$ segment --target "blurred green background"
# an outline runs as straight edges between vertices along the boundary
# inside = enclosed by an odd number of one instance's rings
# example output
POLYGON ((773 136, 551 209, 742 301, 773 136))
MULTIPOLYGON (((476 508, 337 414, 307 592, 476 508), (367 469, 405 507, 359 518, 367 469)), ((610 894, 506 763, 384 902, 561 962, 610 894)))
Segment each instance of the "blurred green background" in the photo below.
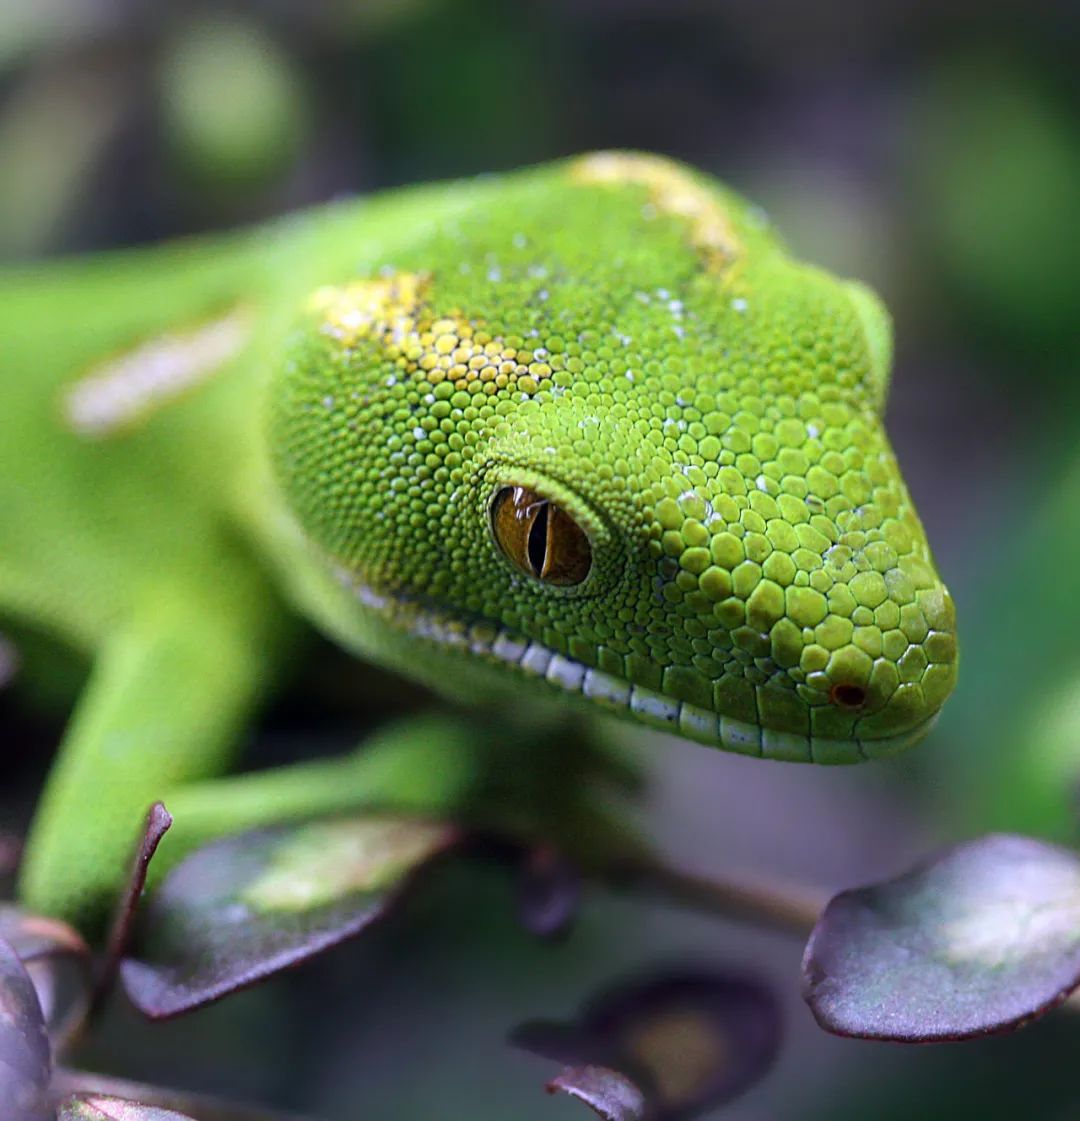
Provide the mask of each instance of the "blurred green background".
MULTIPOLYGON (((960 688, 934 735, 908 759, 840 773, 757 763, 647 735, 656 776, 649 823, 677 860, 700 871, 795 878, 829 892, 894 873, 945 839, 1010 828, 1075 842, 1080 792, 1080 84, 1080 4, 826 0, 245 0, 227 4, 114 0, 0 0, 0 259, 15 260, 140 243, 248 222, 323 200, 429 178, 478 174, 597 147, 650 148, 699 164, 766 206, 798 254, 876 285, 897 319, 897 367, 888 425, 958 609, 963 653, 960 688)), ((798 942, 592 892, 575 935, 557 948, 534 945, 515 929, 506 886, 497 875, 461 870, 387 928, 288 977, 184 1022, 148 1030, 121 1008, 80 1059, 134 1077, 214 1089, 334 1118, 555 1120, 581 1116, 581 1106, 539 1092, 550 1066, 504 1046, 504 1033, 520 1019, 569 1016, 592 986, 654 959, 710 961, 765 976, 784 1000, 788 1035, 781 1061, 765 1083, 717 1115, 746 1121, 821 1118, 1050 1118, 1080 1117, 1080 1092, 1071 1073, 1080 1041, 1080 1014, 1061 1012, 1017 1035, 977 1044, 906 1049, 823 1036, 798 998, 798 942)), ((19 734, 38 748, 0 793, 2 821, 24 821, 58 725, 24 720, 19 734)))

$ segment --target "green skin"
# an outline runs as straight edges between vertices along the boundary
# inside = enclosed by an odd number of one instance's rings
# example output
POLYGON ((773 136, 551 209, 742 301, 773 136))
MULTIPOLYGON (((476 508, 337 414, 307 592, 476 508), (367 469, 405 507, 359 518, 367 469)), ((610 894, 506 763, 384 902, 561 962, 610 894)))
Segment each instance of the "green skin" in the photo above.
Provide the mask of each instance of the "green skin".
MULTIPOLYGON (((226 779, 246 729, 310 624, 358 655, 430 685, 457 703, 518 705, 530 696, 657 725, 697 741, 768 758, 837 763, 892 754, 923 736, 956 681, 955 617, 880 421, 889 378, 890 330, 886 313, 868 290, 791 259, 760 213, 718 184, 665 160, 628 156, 584 158, 505 176, 391 192, 372 200, 323 208, 237 236, 19 270, 0 277, 0 620, 11 633, 45 633, 93 663, 32 827, 19 890, 26 906, 94 927, 116 894, 147 804, 164 798, 177 819, 169 855, 241 826, 349 809, 366 797, 354 759, 226 779), (493 497, 508 485, 526 486, 567 513, 588 537, 588 576, 569 587, 535 577, 510 561, 493 534, 493 497), (172 331, 179 380, 154 393, 146 389, 154 349, 172 331), (488 341, 502 379, 476 359, 488 341)), ((450 752, 460 747, 461 725, 424 719, 382 734, 450 752)))

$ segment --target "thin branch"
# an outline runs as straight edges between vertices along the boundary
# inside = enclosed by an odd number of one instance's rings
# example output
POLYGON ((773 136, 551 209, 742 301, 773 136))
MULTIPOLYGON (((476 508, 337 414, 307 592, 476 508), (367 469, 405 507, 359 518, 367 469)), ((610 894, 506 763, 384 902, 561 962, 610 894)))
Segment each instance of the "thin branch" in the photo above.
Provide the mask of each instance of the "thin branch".
POLYGON ((600 878, 611 887, 727 918, 764 926, 804 938, 808 937, 829 900, 828 894, 799 885, 768 884, 763 882, 720 880, 674 868, 659 859, 637 858, 618 863, 600 872, 600 878))
POLYGON ((188 1115, 200 1121, 313 1121, 312 1118, 227 1102, 214 1098, 151 1086, 87 1072, 58 1067, 54 1074, 52 1092, 57 1103, 76 1093, 113 1096, 164 1109, 171 1109, 188 1115))
POLYGON ((145 885, 149 865, 162 839, 173 823, 172 817, 161 802, 155 802, 148 810, 145 820, 143 833, 134 847, 128 880, 117 904, 113 924, 106 947, 103 966, 95 987, 93 1002, 95 1010, 100 1008, 111 988, 132 933, 136 914, 145 885))

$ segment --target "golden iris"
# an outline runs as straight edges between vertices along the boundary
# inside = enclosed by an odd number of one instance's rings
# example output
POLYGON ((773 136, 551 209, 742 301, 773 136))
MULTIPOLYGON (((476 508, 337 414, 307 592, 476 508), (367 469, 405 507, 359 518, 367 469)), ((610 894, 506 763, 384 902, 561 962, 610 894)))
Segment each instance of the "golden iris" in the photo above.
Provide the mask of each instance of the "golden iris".
POLYGON ((491 510, 493 535, 504 555, 522 572, 547 584, 558 586, 574 586, 584 581, 590 570, 592 559, 591 545, 586 534, 573 518, 558 505, 525 486, 508 486, 499 490, 494 499, 491 510))

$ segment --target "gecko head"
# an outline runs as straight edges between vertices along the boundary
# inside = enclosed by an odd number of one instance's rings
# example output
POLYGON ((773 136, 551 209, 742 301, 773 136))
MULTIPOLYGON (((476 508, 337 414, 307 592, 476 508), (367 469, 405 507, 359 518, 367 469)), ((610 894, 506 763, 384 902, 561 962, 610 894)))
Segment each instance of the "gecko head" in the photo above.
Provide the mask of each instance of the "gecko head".
POLYGON ((273 384, 270 434, 277 477, 297 522, 359 608, 355 641, 407 671, 461 691, 542 679, 544 687, 726 749, 779 758, 843 762, 896 752, 922 737, 956 681, 953 603, 939 577, 880 421, 889 363, 888 317, 867 290, 791 260, 756 211, 718 186, 657 157, 604 154, 464 189, 466 198, 356 275, 311 296, 292 356, 273 384))

